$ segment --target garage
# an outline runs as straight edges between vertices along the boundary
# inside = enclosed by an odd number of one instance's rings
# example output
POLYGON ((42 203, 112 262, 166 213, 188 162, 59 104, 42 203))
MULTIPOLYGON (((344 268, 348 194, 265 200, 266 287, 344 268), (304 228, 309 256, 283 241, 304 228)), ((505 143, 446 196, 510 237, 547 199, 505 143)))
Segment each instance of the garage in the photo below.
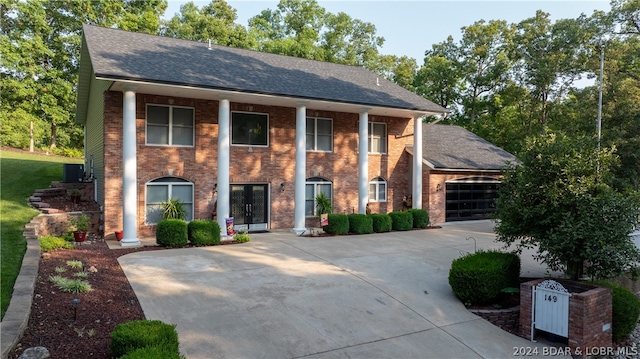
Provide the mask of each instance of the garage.
POLYGON ((495 199, 497 198, 500 181, 494 178, 488 177, 472 177, 452 180, 446 182, 446 222, 466 220, 473 220, 488 219, 495 210, 495 199))

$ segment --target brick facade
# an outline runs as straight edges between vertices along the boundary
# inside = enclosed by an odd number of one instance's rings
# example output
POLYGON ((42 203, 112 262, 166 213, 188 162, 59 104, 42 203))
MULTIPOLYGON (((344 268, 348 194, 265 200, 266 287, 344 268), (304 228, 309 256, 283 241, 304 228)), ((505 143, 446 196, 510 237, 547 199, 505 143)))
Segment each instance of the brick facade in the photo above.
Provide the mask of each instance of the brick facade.
MULTIPOLYGON (((210 218, 215 208, 217 176, 218 101, 169 97, 143 94, 137 94, 136 101, 138 205, 137 212, 138 236, 152 236, 155 232, 155 226, 145 225, 145 184, 150 180, 171 175, 188 180, 194 184, 194 218, 210 218), (145 114, 146 104, 172 105, 193 107, 195 111, 195 147, 153 146, 145 145, 145 114)), ((231 111, 240 111, 264 113, 269 114, 269 147, 230 146, 230 184, 270 184, 269 221, 271 229, 292 228, 294 215, 295 125, 295 108, 291 108, 231 102, 231 111), (281 192, 280 183, 285 183, 285 190, 281 192)), ((351 213, 358 210, 358 114, 307 110, 307 116, 333 119, 333 152, 307 152, 306 177, 323 177, 333 182, 333 201, 336 212, 351 213)), ((413 119, 370 116, 368 122, 383 122, 387 124, 387 154, 369 154, 369 179, 380 176, 387 180, 387 202, 370 203, 372 212, 385 213, 402 208, 402 197, 410 194, 409 181, 411 159, 404 146, 413 143, 413 119)), ((104 122, 104 172, 105 176, 104 231, 109 233, 122 228, 122 125, 123 97, 121 92, 107 91, 105 95, 104 122)), ((317 226, 317 219, 311 218, 307 221, 309 226, 317 226)))
MULTIPOLYGON (((581 289, 576 293, 569 289, 572 294, 569 300, 569 318, 568 345, 574 353, 579 352, 584 353, 599 348, 610 348, 612 344, 612 298, 611 289, 607 288, 588 285, 581 283, 575 283, 581 289)), ((520 284, 520 335, 526 338, 531 339, 532 315, 532 289, 546 279, 538 279, 520 284)))

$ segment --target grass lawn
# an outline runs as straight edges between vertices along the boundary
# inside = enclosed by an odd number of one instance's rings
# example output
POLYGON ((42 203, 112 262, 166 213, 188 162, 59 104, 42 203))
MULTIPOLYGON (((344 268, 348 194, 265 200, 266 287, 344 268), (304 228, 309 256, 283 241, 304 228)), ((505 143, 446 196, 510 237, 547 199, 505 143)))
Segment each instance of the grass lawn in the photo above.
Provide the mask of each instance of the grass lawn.
POLYGON ((14 284, 21 267, 22 259, 26 250, 26 242, 23 236, 24 227, 38 212, 28 205, 28 197, 32 195, 35 189, 42 188, 48 188, 51 182, 62 180, 63 163, 82 163, 81 159, 61 157, 10 151, 3 148, 0 152, 0 257, 1 266, 0 270, 1 276, 0 291, 1 299, 0 316, 3 318, 10 301, 14 284))

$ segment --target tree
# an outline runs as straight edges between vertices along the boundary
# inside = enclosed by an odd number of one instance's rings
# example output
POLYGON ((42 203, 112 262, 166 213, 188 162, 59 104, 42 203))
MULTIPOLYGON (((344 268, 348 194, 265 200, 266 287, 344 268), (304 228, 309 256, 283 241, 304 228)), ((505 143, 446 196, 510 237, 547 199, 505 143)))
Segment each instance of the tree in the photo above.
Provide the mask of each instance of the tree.
POLYGON ((637 223, 640 213, 639 196, 620 193, 611 186, 612 177, 610 169, 618 165, 613 149, 604 148, 598 151, 592 137, 572 139, 564 135, 551 133, 532 138, 527 143, 526 151, 521 154, 521 163, 507 170, 499 192, 496 215, 498 221, 496 226, 497 240, 509 245, 516 244, 519 250, 533 247, 537 249, 536 259, 546 263, 551 270, 563 270, 574 279, 580 279, 584 274, 597 279, 604 278, 635 269, 640 255, 628 236, 637 223))
POLYGON ((2 100, 0 118, 3 125, 0 131, 0 139, 3 144, 24 148, 28 147, 30 122, 34 122, 34 133, 35 141, 50 148, 63 147, 82 148, 83 131, 74 121, 76 93, 80 47, 80 31, 83 23, 114 27, 134 31, 156 33, 160 23, 159 18, 166 7, 166 0, 135 1, 100 0, 96 1, 54 1, 44 2, 32 0, 22 1, 11 0, 0 3, 0 14, 3 24, 0 31, 0 49, 4 62, 0 69, 0 96, 2 100))
POLYGON ((237 16, 236 10, 230 6, 223 0, 214 0, 200 10, 192 1, 180 6, 180 13, 173 16, 169 21, 164 24, 161 34, 166 36, 189 40, 205 42, 210 40, 214 43, 219 45, 243 48, 251 48, 255 46, 255 41, 249 35, 247 29, 243 26, 235 23, 237 16))

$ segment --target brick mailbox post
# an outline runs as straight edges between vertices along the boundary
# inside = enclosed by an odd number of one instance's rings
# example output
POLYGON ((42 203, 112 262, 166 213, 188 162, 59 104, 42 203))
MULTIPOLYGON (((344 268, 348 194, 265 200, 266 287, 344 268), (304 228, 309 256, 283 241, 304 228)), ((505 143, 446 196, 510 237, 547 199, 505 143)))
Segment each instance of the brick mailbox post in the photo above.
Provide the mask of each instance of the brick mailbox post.
MULTIPOLYGON (((554 280, 566 289, 569 294, 568 315, 568 345, 572 352, 585 352, 593 348, 612 347, 612 298, 611 289, 572 281, 554 280)), ((520 334, 526 338, 534 339, 537 326, 534 322, 535 305, 533 295, 535 287, 543 283, 546 279, 538 279, 520 284, 520 334)))

